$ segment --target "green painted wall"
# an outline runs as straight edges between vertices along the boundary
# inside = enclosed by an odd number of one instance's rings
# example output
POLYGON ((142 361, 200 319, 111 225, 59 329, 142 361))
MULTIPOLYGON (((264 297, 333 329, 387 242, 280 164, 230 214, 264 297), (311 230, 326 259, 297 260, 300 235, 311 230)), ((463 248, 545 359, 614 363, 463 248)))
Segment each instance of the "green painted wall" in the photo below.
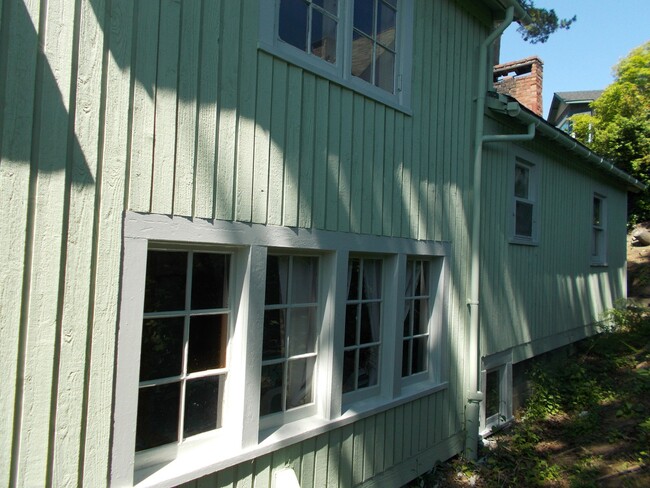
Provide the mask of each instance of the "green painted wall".
MULTIPOLYGON (((266 487, 273 470, 289 462, 299 473, 303 486, 350 485, 372 479, 391 485, 427 469, 429 463, 458 451, 463 403, 464 354, 472 171, 473 117, 477 48, 486 33, 485 10, 471 16, 452 0, 415 1, 412 114, 397 111, 257 50, 258 6, 254 0, 167 0, 134 2, 130 0, 1 0, 0 5, 0 206, 6 214, 0 221, 0 240, 3 251, 1 343, 0 365, 5 373, 0 396, 0 486, 105 486, 108 481, 116 336, 118 326, 123 213, 127 210, 452 242, 448 318, 450 388, 196 482, 197 486, 233 486, 235 480, 266 487)), ((535 335, 554 332, 541 303, 516 285, 526 273, 528 256, 486 238, 484 289, 498 278, 498 259, 506 259, 535 335)), ((503 292, 489 298, 484 322, 491 327, 524 312, 521 307, 509 313, 503 292)), ((540 250, 565 277, 571 260, 551 252, 551 235, 540 250)), ((485 232, 493 232, 486 222, 503 217, 499 207, 486 214, 485 232)), ((512 344, 527 337, 513 330, 508 339, 512 344)), ((623 194, 613 197, 610 210, 622 204, 623 194)), ((499 165, 499 158, 488 152, 488 164, 499 165)))

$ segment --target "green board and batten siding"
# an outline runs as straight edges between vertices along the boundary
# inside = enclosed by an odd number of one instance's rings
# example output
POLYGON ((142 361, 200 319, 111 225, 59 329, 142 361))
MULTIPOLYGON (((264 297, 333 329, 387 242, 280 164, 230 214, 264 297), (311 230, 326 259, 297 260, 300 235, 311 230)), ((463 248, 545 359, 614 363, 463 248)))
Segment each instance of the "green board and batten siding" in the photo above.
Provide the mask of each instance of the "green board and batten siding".
MULTIPOLYGON (((518 145, 488 145, 484 152, 484 171, 481 261, 481 339, 483 356, 514 348, 515 362, 580 339, 593 332, 593 325, 602 318, 602 311, 611 307, 616 299, 626 295, 625 269, 626 251, 625 245, 627 193, 624 187, 612 185, 612 181, 585 166, 572 152, 557 148, 544 139, 518 145), (535 164, 537 179, 537 204, 539 208, 539 245, 502 245, 510 239, 508 225, 511 212, 513 160, 518 156, 535 164), (594 192, 605 196, 607 208, 607 266, 591 266, 592 204, 594 192)), ((491 119, 487 125, 487 133, 522 132, 522 127, 500 124, 491 119)))
MULTIPOLYGON (((116 337, 118 323, 123 214, 125 210, 452 242, 446 360, 450 387, 189 484, 197 486, 269 486, 275 470, 289 464, 295 469, 303 487, 350 486, 368 481, 387 486, 401 483, 459 449, 462 412, 470 216, 471 210, 473 104, 477 50, 488 29, 484 12, 479 20, 451 0, 415 0, 412 114, 395 110, 257 49, 258 5, 254 0, 167 0, 134 2, 130 0, 0 0, 0 206, 6 213, 0 221, 0 241, 4 256, 1 295, 2 312, 0 364, 5 375, 0 396, 0 486, 105 486, 108 482, 116 337)), ((506 320, 503 295, 497 295, 488 312, 490 322, 506 320)), ((494 264, 503 252, 521 253, 494 245, 484 250, 483 258, 494 264)), ((545 334, 542 309, 530 316, 533 334, 545 334)), ((513 257, 513 273, 525 274, 526 256, 513 257)), ((571 260, 547 255, 565 272, 571 260)), ((616 194, 607 205, 619 207, 622 196, 616 194)), ((511 344, 527 338, 512 331, 511 344)), ((485 264, 489 280, 496 266, 485 264)))

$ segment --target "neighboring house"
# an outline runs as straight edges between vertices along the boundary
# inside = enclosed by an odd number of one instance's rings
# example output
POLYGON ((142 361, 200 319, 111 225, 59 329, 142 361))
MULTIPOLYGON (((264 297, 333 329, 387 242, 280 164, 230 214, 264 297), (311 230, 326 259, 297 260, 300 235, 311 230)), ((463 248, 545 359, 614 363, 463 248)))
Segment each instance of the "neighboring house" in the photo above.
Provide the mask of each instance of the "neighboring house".
POLYGON ((572 122, 569 118, 577 114, 592 114, 591 103, 600 97, 604 90, 591 90, 587 91, 555 92, 553 98, 547 119, 549 123, 572 135, 573 133, 572 122))
POLYGON ((512 374, 523 361, 594 334, 601 313, 625 294, 625 231, 627 191, 644 187, 509 98, 488 92, 491 43, 515 16, 526 23, 527 15, 515 0, 372 0, 368 1, 102 0, 32 2, 6 0, 1 7, 0 66, 0 203, 5 212, 0 233, 4 258, 1 294, 2 367, 0 477, 1 486, 256 486, 399 486, 462 450, 475 454, 478 433, 511 417, 512 374))

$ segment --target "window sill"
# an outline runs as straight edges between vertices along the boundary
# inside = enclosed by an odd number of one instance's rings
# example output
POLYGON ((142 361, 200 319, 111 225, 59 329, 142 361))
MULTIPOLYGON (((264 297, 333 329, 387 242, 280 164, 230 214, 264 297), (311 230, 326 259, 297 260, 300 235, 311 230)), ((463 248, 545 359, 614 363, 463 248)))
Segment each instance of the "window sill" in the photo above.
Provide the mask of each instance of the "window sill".
POLYGON ((606 268, 608 267, 608 263, 606 262, 591 262, 590 265, 591 267, 598 268, 606 268))
POLYGON ((284 447, 350 424, 367 417, 449 388, 447 382, 435 384, 426 382, 404 387, 401 395, 388 401, 381 397, 375 397, 349 405, 340 417, 333 420, 328 420, 315 416, 289 423, 276 428, 260 432, 260 440, 258 444, 249 448, 237 450, 221 436, 209 436, 187 441, 178 452, 177 456, 171 461, 135 471, 135 487, 140 488, 159 487, 171 487, 218 471, 269 453, 284 447))
POLYGON ((509 238, 509 243, 515 245, 519 245, 536 247, 539 246, 539 241, 537 240, 514 237, 509 238))

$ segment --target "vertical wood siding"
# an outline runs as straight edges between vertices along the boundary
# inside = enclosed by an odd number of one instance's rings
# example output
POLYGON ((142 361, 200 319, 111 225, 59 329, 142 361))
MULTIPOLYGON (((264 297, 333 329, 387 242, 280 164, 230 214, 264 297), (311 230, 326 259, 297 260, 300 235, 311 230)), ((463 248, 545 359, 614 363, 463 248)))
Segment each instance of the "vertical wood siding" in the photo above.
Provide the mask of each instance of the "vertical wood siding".
MULTIPOLYGON (((539 141, 525 146, 533 156, 531 162, 536 164, 540 229, 539 245, 533 246, 509 244, 508 224, 511 217, 511 202, 513 191, 510 178, 517 149, 510 145, 490 145, 485 153, 482 233, 481 264, 482 329, 483 353, 487 355, 519 345, 536 342, 536 347, 547 350, 553 346, 557 335, 574 328, 573 341, 585 336, 584 328, 600 320, 604 310, 611 308, 615 299, 625 296, 624 274, 619 273, 625 266, 626 191, 608 185, 597 173, 585 171, 580 162, 568 151, 560 156, 550 148, 548 142, 539 141), (608 267, 591 266, 592 205, 594 192, 606 194, 608 267)), ((488 130, 493 133, 513 130, 492 122, 488 130)))
MULTIPOLYGON (((454 453, 461 426, 468 269, 473 97, 477 50, 486 28, 451 0, 415 0, 412 114, 400 112, 257 49, 258 5, 254 0, 167 0, 134 2, 130 0, 1 0, 0 5, 0 207, 6 210, 0 226, 3 260, 0 364, 5 374, 0 397, 0 485, 105 486, 108 481, 115 344, 118 313, 123 214, 125 210, 453 242, 448 313, 448 365, 450 389, 389 410, 190 484, 196 486, 271 486, 273 473, 282 466, 292 465, 304 486, 348 486, 379 480, 395 465, 401 476, 412 476, 427 468, 422 463, 454 453)), ((491 288, 488 323, 527 319, 528 332, 508 331, 511 343, 553 332, 547 313, 521 279, 543 270, 526 249, 498 245, 505 190, 498 174, 488 173, 494 192, 486 194, 485 241, 496 243, 485 250, 485 291, 496 278, 495 264, 505 259, 511 269, 506 287, 531 308, 525 317, 491 288)), ((563 287, 557 298, 576 300, 585 289, 594 290, 594 272, 583 274, 584 287, 541 273, 544 288, 563 287)), ((563 174, 545 170, 542 178, 565 198, 577 198, 563 174)), ((558 271, 577 271, 570 266, 577 256, 547 253, 542 258, 558 271)), ((569 226, 556 236, 542 228, 543 250, 556 239, 583 239, 581 233, 569 226)), ((563 211, 544 193, 544 220, 563 211)), ((620 211, 625 195, 607 198, 611 217, 620 211)), ((612 269, 625 259, 620 250, 612 250, 612 269)), ((617 286, 606 273, 599 274, 599 282, 617 286)), ((489 155, 487 164, 499 165, 500 157, 489 155)), ((610 232, 618 231, 621 225, 610 220, 610 232)))

